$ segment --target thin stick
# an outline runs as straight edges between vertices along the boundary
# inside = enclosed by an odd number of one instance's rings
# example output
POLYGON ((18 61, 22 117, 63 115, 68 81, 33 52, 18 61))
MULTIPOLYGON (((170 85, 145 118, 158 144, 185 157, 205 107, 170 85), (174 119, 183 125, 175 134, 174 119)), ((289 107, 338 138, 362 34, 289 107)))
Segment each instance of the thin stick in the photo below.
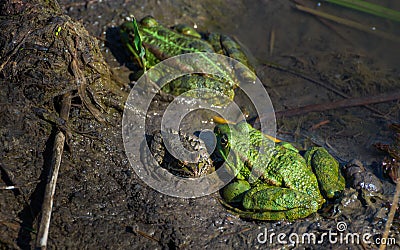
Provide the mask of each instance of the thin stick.
MULTIPOLYGON (((321 17, 316 16, 317 19, 326 26, 333 31, 342 39, 346 41, 347 43, 352 44, 353 44, 353 42, 345 36, 338 30, 337 26, 333 25, 332 22, 321 17)), ((309 7, 307 8, 312 8, 311 4, 315 4, 311 2, 306 2, 302 0, 294 0, 294 2, 302 6, 309 7)))
MULTIPOLYGON (((325 88, 325 89, 329 90, 338 95, 348 99, 352 98, 354 98, 333 87, 329 85, 310 77, 298 71, 289 69, 272 62, 268 62, 264 64, 271 68, 286 72, 309 81, 318 85, 325 88)), ((362 105, 366 108, 373 112, 382 116, 386 115, 385 114, 374 108, 368 105, 362 105)))
POLYGON ((160 241, 148 234, 139 230, 137 230, 133 231, 144 237, 148 239, 152 240, 156 242, 160 242, 160 241))
POLYGON ((275 29, 273 28, 270 33, 270 43, 269 50, 269 54, 272 55, 274 49, 275 41, 275 29))
POLYGON ((10 190, 19 189, 19 187, 17 186, 3 186, 5 187, 0 187, 0 190, 10 190))
MULTIPOLYGON (((397 209, 400 195, 400 183, 399 181, 396 185, 396 191, 393 200, 392 204, 388 217, 388 219, 385 225, 385 230, 382 237, 381 242, 387 242, 387 241, 389 234, 390 229, 397 209)), ((386 248, 386 244, 381 244, 379 250, 383 250, 386 248)))
MULTIPOLYGON (((42 207, 42 214, 38 232, 36 240, 36 247, 42 249, 46 249, 50 222, 54 196, 57 180, 59 170, 65 141, 65 137, 64 132, 60 131, 56 134, 54 143, 50 169, 50 178, 47 182, 42 207)), ((62 103, 60 113, 60 117, 66 121, 68 120, 69 113, 71 105, 71 97, 70 93, 67 93, 62 96, 62 103)))
POLYGON ((309 105, 297 108, 286 110, 278 111, 275 113, 276 117, 280 117, 284 116, 286 117, 304 114, 311 112, 322 111, 333 109, 348 107, 360 106, 364 106, 368 104, 386 102, 396 100, 400 100, 400 92, 397 92, 389 94, 383 94, 374 96, 362 97, 360 98, 346 99, 323 104, 309 105))
POLYGON ((36 180, 38 181, 35 181, 29 182, 25 184, 20 186, 16 185, 9 185, 0 187, 0 190, 14 190, 18 189, 19 190, 23 187, 33 184, 36 184, 41 181, 36 180))

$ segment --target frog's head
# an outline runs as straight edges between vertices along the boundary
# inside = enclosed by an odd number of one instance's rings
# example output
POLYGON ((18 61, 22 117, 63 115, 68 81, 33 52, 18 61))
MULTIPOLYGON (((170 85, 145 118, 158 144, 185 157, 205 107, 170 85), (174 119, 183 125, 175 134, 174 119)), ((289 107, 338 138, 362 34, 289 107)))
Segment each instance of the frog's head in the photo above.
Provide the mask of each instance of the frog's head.
POLYGON ((249 137, 249 126, 251 126, 244 121, 236 124, 219 124, 215 127, 214 131, 217 141, 216 149, 225 161, 226 160, 231 149, 235 152, 240 151, 240 146, 242 139, 249 137))

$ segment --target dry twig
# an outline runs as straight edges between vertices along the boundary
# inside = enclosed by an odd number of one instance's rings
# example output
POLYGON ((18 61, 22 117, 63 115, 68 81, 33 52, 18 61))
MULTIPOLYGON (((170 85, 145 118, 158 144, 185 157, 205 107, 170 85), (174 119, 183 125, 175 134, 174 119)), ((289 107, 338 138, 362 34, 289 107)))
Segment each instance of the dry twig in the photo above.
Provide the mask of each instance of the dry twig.
POLYGON ((369 104, 386 102, 396 100, 400 100, 400 92, 396 92, 391 94, 383 94, 374 96, 370 96, 358 98, 346 99, 323 104, 309 105, 297 108, 286 110, 278 111, 275 113, 276 117, 280 117, 285 116, 285 117, 298 115, 305 114, 310 112, 323 111, 340 108, 347 107, 361 106, 365 106, 369 104))
MULTIPOLYGON (((382 237, 381 242, 387 242, 389 234, 390 229, 398 206, 400 195, 400 182, 398 182, 396 186, 396 191, 393 200, 392 204, 388 217, 388 219, 385 226, 385 230, 382 237)), ((386 248, 386 244, 381 244, 379 250, 383 250, 386 248)))
MULTIPOLYGON (((49 179, 46 186, 42 208, 42 214, 38 232, 36 240, 36 247, 42 249, 46 249, 47 245, 48 234, 53 204, 53 200, 57 181, 58 174, 61 162, 62 155, 65 141, 65 136, 63 132, 59 131, 55 137, 51 162, 49 179)), ((60 114, 60 117, 66 121, 68 120, 70 110, 71 106, 71 97, 70 93, 65 93, 62 98, 62 102, 60 114)))
MULTIPOLYGON (((264 64, 273 69, 274 69, 289 73, 309 81, 327 89, 340 96, 349 99, 354 99, 354 98, 331 86, 315 79, 295 70, 292 70, 284 67, 275 63, 268 62, 264 64)), ((364 104, 359 104, 362 106, 379 115, 384 116, 385 114, 375 108, 368 105, 368 101, 364 104)), ((328 108, 326 109, 321 109, 324 110, 330 109, 332 108, 328 108)), ((374 103, 380 102, 384 102, 382 101, 378 101, 374 103)), ((297 114, 291 114, 294 115, 299 115, 297 114)), ((371 102, 369 103, 373 103, 375 102, 371 102)), ((353 106, 357 106, 359 105, 355 105, 353 106)), ((315 110, 313 111, 317 111, 319 110, 315 110)), ((310 112, 312 111, 307 111, 310 112)), ((301 114, 303 113, 298 113, 301 114)))

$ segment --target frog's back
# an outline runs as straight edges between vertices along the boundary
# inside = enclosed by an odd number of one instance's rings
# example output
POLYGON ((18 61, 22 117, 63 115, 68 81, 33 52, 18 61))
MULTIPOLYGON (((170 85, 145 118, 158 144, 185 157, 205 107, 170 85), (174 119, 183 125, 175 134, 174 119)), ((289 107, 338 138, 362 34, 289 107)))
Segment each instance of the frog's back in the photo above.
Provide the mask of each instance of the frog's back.
POLYGON ((278 176, 273 178, 282 180, 281 185, 285 187, 303 192, 312 196, 316 198, 321 204, 324 200, 319 191, 317 178, 310 167, 306 163, 305 159, 300 155, 298 151, 286 147, 281 144, 277 144, 275 148, 275 154, 271 157, 267 167, 269 175, 276 175, 278 176))
POLYGON ((212 53, 214 51, 211 45, 205 41, 198 38, 188 36, 180 34, 165 27, 159 24, 150 26, 146 26, 142 25, 140 28, 142 39, 145 46, 150 46, 152 51, 156 50, 169 55, 162 56, 166 58, 186 53, 203 52, 208 52, 212 53))

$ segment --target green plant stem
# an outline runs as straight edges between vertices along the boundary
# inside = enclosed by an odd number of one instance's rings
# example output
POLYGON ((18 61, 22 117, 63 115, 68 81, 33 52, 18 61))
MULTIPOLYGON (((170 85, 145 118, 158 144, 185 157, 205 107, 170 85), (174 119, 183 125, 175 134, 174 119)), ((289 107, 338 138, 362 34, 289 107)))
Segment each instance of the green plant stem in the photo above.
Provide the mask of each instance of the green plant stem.
POLYGON ((339 5, 357 10, 363 12, 389 19, 395 21, 400 22, 400 12, 395 10, 394 10, 378 5, 364 1, 360 0, 326 0, 327 2, 339 5))
POLYGON ((396 42, 400 42, 400 38, 382 31, 377 30, 373 30, 372 28, 357 22, 350 20, 342 18, 329 14, 319 11, 303 6, 299 5, 295 5, 297 9, 326 19, 331 20, 344 25, 363 31, 376 35, 377 35, 383 38, 391 40, 396 42))

